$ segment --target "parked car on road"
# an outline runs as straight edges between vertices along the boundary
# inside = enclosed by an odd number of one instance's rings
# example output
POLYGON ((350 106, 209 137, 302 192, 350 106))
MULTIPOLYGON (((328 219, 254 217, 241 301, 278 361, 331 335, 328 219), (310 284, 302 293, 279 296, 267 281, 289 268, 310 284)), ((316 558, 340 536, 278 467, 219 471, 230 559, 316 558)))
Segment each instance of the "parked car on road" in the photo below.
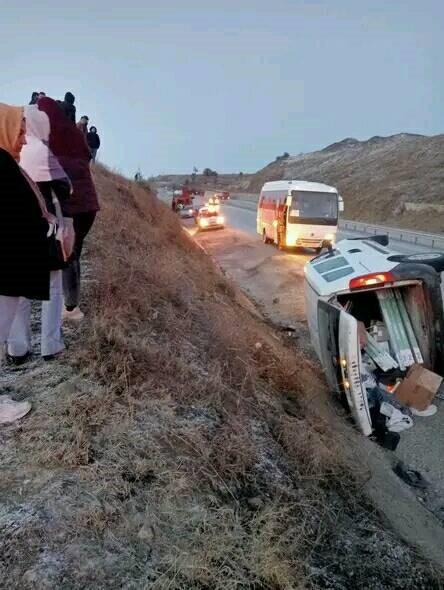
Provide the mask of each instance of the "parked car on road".
POLYGON ((217 197, 220 201, 229 200, 230 198, 230 193, 227 191, 219 191, 215 193, 215 197, 217 197))
POLYGON ((179 215, 180 218, 194 218, 196 213, 195 209, 194 209, 193 205, 183 205, 182 207, 178 207, 177 211, 179 215))
POLYGON ((224 227, 225 219, 220 213, 219 208, 209 207, 202 207, 198 212, 196 220, 199 229, 205 230, 208 229, 219 229, 224 227))

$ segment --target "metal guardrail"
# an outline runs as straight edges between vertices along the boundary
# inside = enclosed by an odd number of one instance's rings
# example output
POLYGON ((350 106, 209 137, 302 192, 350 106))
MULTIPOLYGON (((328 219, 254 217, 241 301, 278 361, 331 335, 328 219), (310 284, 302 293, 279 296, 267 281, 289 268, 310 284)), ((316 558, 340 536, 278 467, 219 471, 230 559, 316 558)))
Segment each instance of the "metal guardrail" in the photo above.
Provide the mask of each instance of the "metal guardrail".
POLYGON ((399 228, 395 228, 387 226, 342 219, 339 223, 340 230, 347 230, 352 232, 361 233, 368 235, 374 235, 387 234, 391 240, 404 242, 433 249, 444 250, 444 235, 438 234, 434 234, 423 232, 417 232, 410 230, 399 228))

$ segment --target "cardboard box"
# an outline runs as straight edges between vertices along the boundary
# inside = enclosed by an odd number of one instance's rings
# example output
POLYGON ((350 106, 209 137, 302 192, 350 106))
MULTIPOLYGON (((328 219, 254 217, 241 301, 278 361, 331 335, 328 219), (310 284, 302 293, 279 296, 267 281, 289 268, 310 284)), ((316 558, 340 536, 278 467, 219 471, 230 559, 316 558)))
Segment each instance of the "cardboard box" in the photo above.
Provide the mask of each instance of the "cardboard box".
POLYGON ((425 410, 431 403, 443 379, 442 377, 425 368, 418 364, 414 364, 410 368, 406 376, 397 388, 395 394, 396 399, 401 403, 415 408, 419 410, 425 410))

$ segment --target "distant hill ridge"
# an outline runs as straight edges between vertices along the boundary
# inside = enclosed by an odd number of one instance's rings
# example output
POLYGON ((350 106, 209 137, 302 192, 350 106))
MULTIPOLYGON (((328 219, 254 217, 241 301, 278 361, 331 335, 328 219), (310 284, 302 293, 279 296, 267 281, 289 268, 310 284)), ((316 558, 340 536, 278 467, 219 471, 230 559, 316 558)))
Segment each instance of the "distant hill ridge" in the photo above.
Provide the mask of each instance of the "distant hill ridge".
POLYGON ((351 137, 342 140, 331 144, 319 151, 325 152, 328 151, 333 151, 337 149, 341 149, 349 147, 363 146, 386 142, 392 140, 401 140, 405 138, 425 138, 426 136, 420 134, 404 133, 400 133, 385 137, 381 136, 374 136, 366 140, 361 141, 351 137))

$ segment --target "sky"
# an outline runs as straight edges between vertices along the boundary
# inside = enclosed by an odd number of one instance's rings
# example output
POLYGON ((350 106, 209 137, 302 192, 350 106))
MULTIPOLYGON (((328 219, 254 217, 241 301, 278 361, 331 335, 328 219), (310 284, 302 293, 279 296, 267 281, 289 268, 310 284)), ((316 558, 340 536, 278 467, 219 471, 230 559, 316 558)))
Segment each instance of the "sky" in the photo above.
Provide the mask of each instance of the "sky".
POLYGON ((77 115, 87 114, 103 139, 98 159, 125 174, 133 175, 139 167, 146 177, 163 173, 185 173, 208 167, 220 172, 254 172, 285 151, 294 154, 316 150, 347 137, 366 139, 372 136, 409 132, 431 135, 444 132, 444 1, 438 0, 231 0, 106 0, 62 2, 53 0, 23 3, 0 0, 0 103, 26 104, 33 90, 42 90, 54 98, 62 98, 69 89, 76 97, 77 115))

